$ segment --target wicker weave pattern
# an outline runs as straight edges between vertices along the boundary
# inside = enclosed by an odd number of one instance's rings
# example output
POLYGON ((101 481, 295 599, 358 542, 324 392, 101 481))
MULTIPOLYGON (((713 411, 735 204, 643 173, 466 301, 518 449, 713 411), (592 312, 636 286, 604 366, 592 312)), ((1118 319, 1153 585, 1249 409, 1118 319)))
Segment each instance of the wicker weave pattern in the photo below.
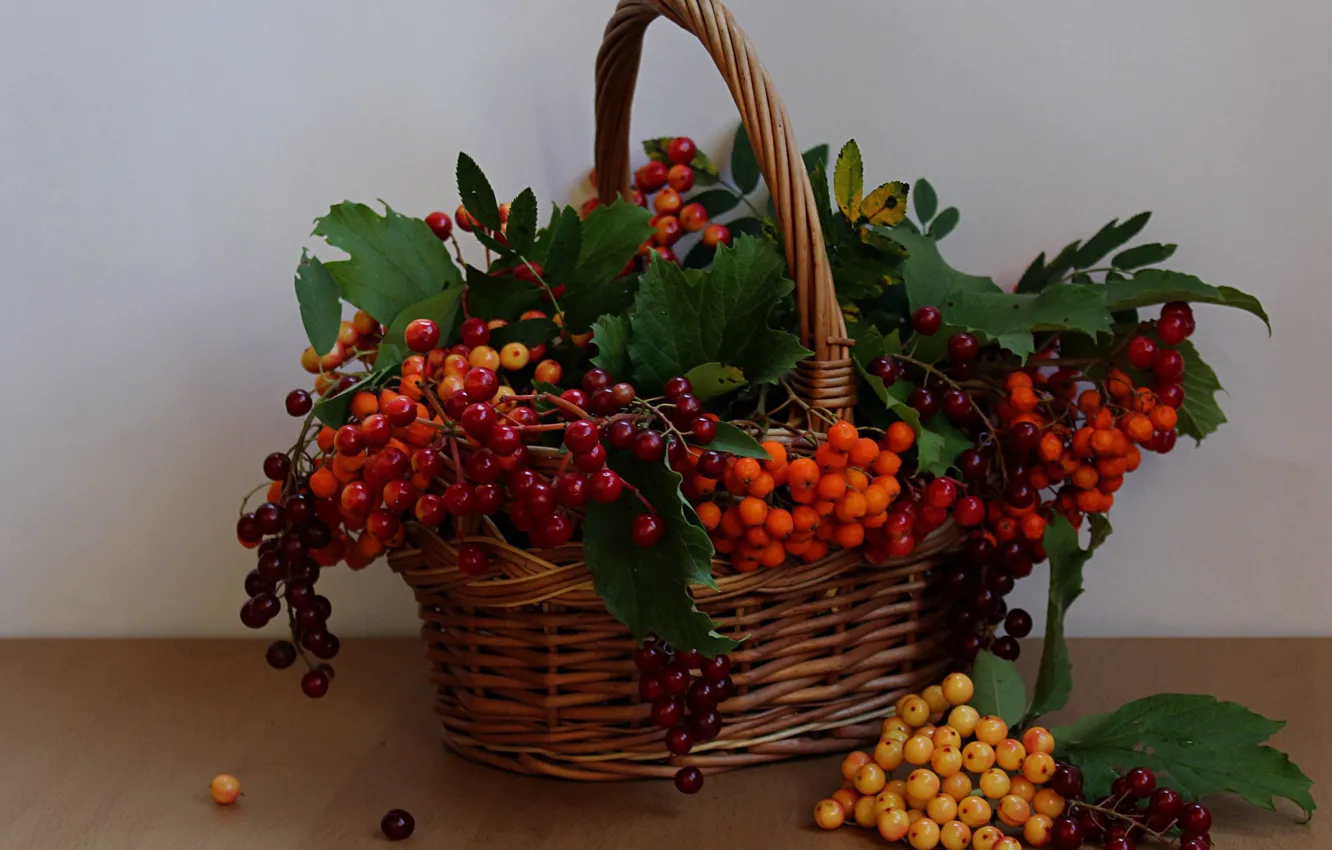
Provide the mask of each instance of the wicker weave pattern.
MULTIPOLYGON (((721 739, 698 747, 687 757, 670 757, 638 694, 631 634, 605 612, 578 544, 538 553, 513 547, 487 519, 472 523, 461 541, 446 540, 429 528, 408 526, 413 548, 394 552, 390 562, 416 592, 446 745, 467 757, 519 772, 588 780, 671 776, 681 764, 713 771, 847 749, 878 736, 878 720, 902 693, 917 689, 942 672, 944 657, 935 628, 942 613, 929 571, 962 537, 951 523, 931 534, 907 559, 866 566, 859 552, 836 551, 819 561, 741 574, 715 563, 718 589, 694 588, 698 607, 720 622, 723 633, 749 637, 733 655, 737 693, 720 707, 725 721, 721 739), (482 544, 495 566, 486 576, 471 580, 456 568, 459 543, 482 544)), ((793 386, 808 402, 846 415, 855 402, 855 374, 843 320, 837 304, 812 190, 784 107, 746 36, 718 0, 622 0, 609 23, 597 62, 596 163, 601 198, 629 191, 629 113, 645 27, 662 15, 698 36, 716 63, 738 106, 777 210, 801 316, 802 342, 816 354, 799 369, 793 386)), ((556 459, 537 450, 536 467, 549 473, 556 459)))

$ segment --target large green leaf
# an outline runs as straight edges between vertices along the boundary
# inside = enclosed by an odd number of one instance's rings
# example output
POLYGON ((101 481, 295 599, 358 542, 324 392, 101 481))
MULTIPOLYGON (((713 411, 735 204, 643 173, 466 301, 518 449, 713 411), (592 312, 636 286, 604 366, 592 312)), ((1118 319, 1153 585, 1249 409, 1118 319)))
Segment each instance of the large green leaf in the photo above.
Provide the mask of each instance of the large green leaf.
POLYGON ((401 215, 386 206, 383 217, 364 204, 345 202, 331 208, 328 214, 316 220, 315 233, 349 255, 349 259, 325 263, 324 267, 337 282, 344 299, 382 322, 388 322, 409 306, 439 293, 448 286, 461 283, 461 274, 449 256, 447 248, 422 220, 401 215))
POLYGON ((591 360, 594 365, 607 371, 617 380, 627 380, 631 374, 631 365, 628 358, 627 346, 629 337, 629 324, 625 318, 617 314, 607 314, 602 316, 592 325, 593 339, 597 353, 591 360))
POLYGON ((1185 368, 1182 383, 1185 393, 1184 403, 1178 410, 1177 430, 1180 435, 1194 438, 1198 445, 1207 436, 1214 432, 1227 420, 1215 398, 1215 394, 1223 390, 1215 371, 1203 361, 1192 341, 1186 340, 1175 348, 1184 358, 1185 368))
POLYGON ((708 213, 710 218, 715 218, 735 208, 740 202, 740 197, 728 189, 719 188, 706 191, 690 197, 688 201, 700 203, 708 213))
POLYGON ((927 231, 929 237, 935 240, 942 240, 952 232, 960 221, 960 211, 955 207, 948 207, 939 213, 930 224, 927 231))
POLYGON ((917 180, 912 190, 912 200, 917 219, 922 226, 928 225, 929 221, 935 216, 938 206, 938 198, 933 186, 923 177, 917 180))
POLYGON ((510 275, 491 275, 469 266, 467 270, 467 303, 471 314, 489 320, 500 319, 514 322, 521 313, 540 306, 542 293, 539 287, 532 283, 518 280, 510 275))
POLYGON ((489 345, 497 349, 514 342, 520 343, 530 348, 547 343, 559 336, 559 327, 549 318, 534 318, 509 323, 491 331, 489 345))
POLYGON ((341 320, 341 294, 338 284, 319 259, 303 252, 295 277, 295 288, 302 320, 308 339, 316 352, 323 354, 333 350, 337 342, 341 320))
POLYGON ((736 128, 730 162, 731 172, 736 186, 746 195, 757 187, 761 174, 759 165, 755 156, 743 123, 736 128))
POLYGON ((1138 272, 1128 279, 1108 282, 1104 285, 1107 305, 1113 311, 1142 307, 1176 301, 1215 304, 1244 310, 1262 319, 1271 331, 1270 321, 1258 298, 1230 286, 1214 287, 1191 275, 1159 269, 1147 269, 1138 272))
MULTIPOLYGON (((1130 248, 1115 255, 1111 263, 1114 268, 1124 270, 1130 270, 1163 262, 1173 256, 1177 247, 1175 244, 1148 243, 1130 248)), ((1108 275, 1107 281, 1111 279, 1108 275)))
POLYGON ((904 246, 909 253, 909 257, 900 265, 899 270, 905 280, 910 307, 913 311, 925 306, 940 306, 949 296, 962 292, 1000 293, 1000 289, 990 278, 963 273, 949 266, 941 255, 936 241, 928 236, 911 233, 901 227, 892 232, 893 239, 904 246))
MULTIPOLYGON (((1112 330, 1113 320, 1106 305, 1104 287, 1061 285, 1047 288, 1037 294, 1027 294, 964 290, 945 297, 938 304, 946 324, 976 334, 982 343, 993 341, 1023 360, 1035 350, 1033 331, 1073 331, 1091 336, 1112 330)), ((945 335, 942 331, 931 340, 931 349, 937 349, 945 335)))
POLYGON ((558 214, 552 225, 548 248, 543 263, 542 277, 551 288, 567 284, 573 279, 581 251, 582 223, 577 211, 571 206, 565 206, 558 214))
POLYGON ((1022 722, 1027 703, 1027 696, 1023 680, 1012 662, 1002 659, 988 651, 983 651, 978 655, 971 675, 976 689, 970 704, 981 716, 998 716, 1014 729, 1022 722))
POLYGON ((456 172, 459 195, 467 211, 483 226, 497 232, 501 227, 496 196, 487 178, 473 159, 465 153, 460 153, 457 163, 456 172))
POLYGON ((840 151, 835 167, 833 180, 834 196, 839 208, 849 221, 859 221, 863 190, 863 163, 860 151, 854 139, 847 142, 840 151))
POLYGON ((1058 710, 1066 706, 1072 687, 1072 667, 1065 638, 1065 618, 1069 607, 1083 592, 1083 569, 1086 563, 1111 532, 1111 527, 1104 515, 1087 515, 1091 528, 1090 546, 1086 549, 1079 547, 1077 531, 1062 514, 1056 514, 1046 533, 1044 543, 1050 563, 1050 573, 1045 636, 1039 671, 1028 713, 1032 718, 1058 710))
POLYGON ((512 252, 522 255, 530 253, 535 241, 537 226, 537 201, 531 188, 526 188, 511 202, 508 220, 505 229, 505 234, 512 252))
POLYGON ((1121 223, 1117 219, 1111 221, 1078 248, 1073 259, 1074 269, 1090 269, 1112 251, 1125 244, 1142 230, 1150 217, 1151 212, 1142 212, 1121 223))
POLYGON ((639 247, 653 232, 648 223, 652 213, 634 204, 620 199, 611 204, 598 206, 582 221, 579 259, 572 276, 566 283, 566 294, 559 300, 566 313, 566 325, 574 332, 585 330, 602 314, 622 312, 632 304, 637 281, 634 275, 622 275, 626 265, 635 255, 639 247))
POLYGON ((707 448, 741 457, 749 457, 769 461, 771 457, 758 441, 732 424, 720 420, 716 424, 716 434, 712 442, 708 444, 707 448))
POLYGON ((406 347, 404 334, 408 324, 417 319, 428 319, 436 323, 441 332, 441 343, 447 342, 447 335, 454 324, 458 313, 463 288, 455 286, 409 307, 398 314, 390 324, 384 336, 384 343, 401 347, 406 347))
POLYGON ((658 391, 667 379, 684 374, 698 365, 714 362, 741 368, 750 384, 775 381, 810 354, 793 334, 769 327, 769 313, 794 287, 783 275, 784 261, 771 244, 752 237, 738 238, 732 247, 719 247, 711 272, 685 271, 656 257, 643 276, 635 301, 629 350, 636 380, 648 391, 658 391))
POLYGON ((679 649, 696 649, 709 657, 732 650, 737 643, 716 633, 716 623, 697 609, 688 591, 692 584, 716 587, 711 575, 712 543, 680 491, 681 476, 662 463, 643 463, 627 452, 613 452, 607 463, 642 493, 666 525, 665 533, 653 547, 641 547, 632 542, 631 531, 634 519, 647 511, 638 499, 628 495, 609 504, 588 503, 583 550, 596 589, 613 617, 625 624, 639 641, 653 633, 679 649))
POLYGON ((1118 771, 1140 766, 1154 770, 1162 780, 1189 799, 1220 792, 1235 792, 1254 805, 1275 811, 1277 798, 1291 799, 1310 817, 1316 806, 1310 791, 1312 782, 1283 752, 1263 744, 1286 724, 1266 718, 1236 703, 1220 701, 1208 695, 1160 694, 1130 702, 1112 713, 1091 715, 1052 730, 1057 743, 1056 755, 1079 766, 1084 774, 1084 787, 1089 800, 1107 794, 1118 771))

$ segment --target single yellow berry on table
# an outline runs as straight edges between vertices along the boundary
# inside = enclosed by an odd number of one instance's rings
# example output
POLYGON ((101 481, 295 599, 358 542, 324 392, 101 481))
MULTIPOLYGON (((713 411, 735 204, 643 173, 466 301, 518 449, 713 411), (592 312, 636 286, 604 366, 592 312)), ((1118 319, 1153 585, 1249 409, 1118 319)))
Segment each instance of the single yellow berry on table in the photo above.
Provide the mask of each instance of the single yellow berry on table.
POLYGON ((965 850, 971 842, 972 832, 970 828, 960 821, 954 820, 942 825, 940 829, 940 843, 947 850, 965 850))
POLYGON ((943 779, 953 776, 962 770, 963 758, 961 750, 952 745, 945 745, 934 748, 930 761, 932 769, 943 779))
POLYGON ((846 756, 843 760, 841 766, 841 771, 844 779, 853 780, 858 770, 863 766, 871 761, 870 755, 862 751, 854 751, 846 756))
POLYGON ((962 673, 954 673, 947 676, 941 684, 941 690, 946 700, 953 706, 968 704, 974 695, 974 685, 970 677, 962 673))
POLYGON ((881 811, 887 809, 901 809, 905 810, 907 808, 905 800, 901 795, 893 791, 885 790, 879 793, 876 797, 876 810, 881 811))
POLYGON ((964 772, 959 772, 942 780, 941 787, 941 793, 947 794, 959 803, 973 791, 973 783, 969 775, 964 772))
POLYGON ((911 772, 907 779, 907 789, 908 797, 914 797, 918 799, 928 800, 938 795, 941 785, 940 779, 933 771, 921 768, 911 772))
POLYGON ((1032 727, 1025 732, 1023 739, 1023 744, 1028 753, 1039 753, 1053 754, 1056 742, 1054 736, 1045 727, 1032 727))
POLYGON ((972 735, 980 718, 979 713, 972 707, 964 705, 954 708, 948 715, 947 725, 955 729, 964 739, 972 735))
POLYGON ((814 811, 814 820, 819 827, 827 830, 836 829, 844 823, 845 817, 845 811, 837 800, 829 798, 819 801, 816 805, 814 811))
POLYGON ((930 762, 934 749, 934 744, 931 738, 924 735, 915 735, 904 744, 903 751, 904 760, 911 765, 922 766, 930 762))
POLYGON ((921 696, 925 701, 929 707, 932 715, 941 715, 945 714, 949 711, 951 704, 944 695, 943 690, 941 685, 933 685, 923 690, 921 696))
POLYGON ((1000 820, 1008 826, 1022 826, 1031 817, 1031 809, 1027 801, 1015 795, 1010 794, 1001 799, 997 808, 1000 820))
POLYGON ((881 836, 888 841, 893 842, 899 841, 905 838, 910 828, 911 822, 908 812, 901 809, 890 809, 879 812, 876 825, 881 836))
POLYGON ((915 850, 933 850, 940 842, 940 828, 938 824, 927 817, 918 820, 911 826, 908 832, 908 841, 915 850))
POLYGON ((995 760, 994 750, 989 745, 979 741, 974 741, 966 745, 962 752, 964 767, 971 772, 979 774, 993 767, 995 760))
POLYGON ((1011 782, 1007 773, 1000 768, 992 768, 983 772, 979 778, 979 786, 983 794, 988 798, 996 800, 1008 795, 1011 789, 1011 782))
POLYGON ((992 808, 988 801, 978 796, 969 796, 959 801, 958 812, 958 819, 973 829, 978 829, 990 823, 992 819, 992 808))
POLYGON ((957 803, 953 798, 941 793, 930 800, 926 807, 926 812, 929 818, 940 824, 945 824, 957 818, 957 803))
POLYGON ((1037 813, 1031 816, 1023 826, 1023 836, 1025 840, 1031 847, 1038 848, 1043 847, 1051 843, 1052 839, 1051 831, 1053 824, 1053 820, 1049 815, 1037 813))
POLYGON ((879 743, 874 750, 873 757, 874 762, 886 772, 890 772, 902 764, 904 759, 904 750, 902 742, 894 740, 884 740, 879 743))
POLYGON ((913 727, 920 727, 926 725, 929 721, 931 711, 929 706, 922 697, 914 695, 910 695, 900 702, 898 714, 906 723, 913 727))
POLYGON ((857 825, 867 829, 875 826, 877 819, 877 814, 875 810, 876 796, 863 796, 857 802, 853 810, 853 816, 857 825))
POLYGON ((839 803, 843 810, 845 816, 850 816, 856 803, 860 799, 860 795, 852 788, 842 788, 832 794, 831 799, 839 803))
POLYGON ((1001 839, 1005 838, 1004 834, 996 827, 987 825, 975 830, 973 834, 973 840, 972 847, 976 850, 993 850, 1001 839))
POLYGON ((856 771, 854 778, 855 788, 860 794, 874 796, 884 789, 887 779, 884 770, 873 762, 867 762, 856 771))
POLYGON ((960 749, 963 745, 963 741, 962 737, 958 731, 949 725, 937 726, 932 739, 936 747, 951 746, 960 749))
POLYGON ((997 716, 985 716, 978 721, 973 733, 976 740, 994 747, 1007 738, 1008 734, 1008 724, 997 716))
POLYGON ((236 801, 240 793, 240 782, 234 775, 222 774, 215 777, 210 784, 210 793, 215 802, 221 805, 231 805, 236 801))
POLYGON ((1051 819, 1062 816, 1067 801, 1051 788, 1043 788, 1036 793, 1032 801, 1033 809, 1037 812, 1047 816, 1051 819))
POLYGON ((997 765, 1007 771, 1017 771, 1021 769, 1023 761, 1027 755, 1025 748, 1021 742, 1008 737, 994 746, 997 765))
POLYGON ((1043 752, 1037 752, 1027 756, 1022 765, 1023 775, 1033 783, 1040 785, 1050 781, 1056 771, 1056 765, 1052 756, 1043 752))

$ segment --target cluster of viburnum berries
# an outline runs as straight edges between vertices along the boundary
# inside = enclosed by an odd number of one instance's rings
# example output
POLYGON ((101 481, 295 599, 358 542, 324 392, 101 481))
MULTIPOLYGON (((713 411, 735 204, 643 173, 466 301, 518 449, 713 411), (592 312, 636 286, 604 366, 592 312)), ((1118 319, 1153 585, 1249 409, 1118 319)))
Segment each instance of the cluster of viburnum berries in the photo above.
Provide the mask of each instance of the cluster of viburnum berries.
MULTIPOLYGON (((909 486, 898 507, 937 524, 948 511, 960 526, 975 529, 945 569, 947 585, 954 601, 950 615, 952 654, 965 662, 985 648, 1006 659, 1015 659, 1021 650, 1017 639, 1031 633, 1032 617, 1021 609, 1008 610, 1004 597, 1046 557, 1043 538, 1056 511, 1079 528, 1085 515, 1108 512, 1125 476, 1141 464, 1143 450, 1168 453, 1177 440, 1178 409, 1184 402, 1184 359, 1176 347, 1195 330, 1192 309, 1184 302, 1165 304, 1157 321, 1145 323, 1104 361, 1061 359, 1056 342, 1022 367, 994 374, 980 368, 981 344, 971 333, 955 333, 947 340, 947 357, 934 367, 905 356, 883 356, 870 364, 870 371, 889 386, 905 376, 917 384, 907 401, 925 423, 941 414, 974 439, 975 445, 956 458, 959 479, 938 478, 921 487, 909 486), (993 635, 997 625, 1004 625, 1005 636, 993 635), (1135 382, 1130 369, 1145 378, 1135 382)), ((912 316, 913 331, 929 337, 939 331, 946 317, 935 307, 923 307, 912 316)))
POLYGON ((1092 803, 1084 801, 1082 773, 1074 766, 1054 760, 1055 738, 1045 727, 1029 727, 1019 738, 1000 717, 982 715, 968 704, 974 696, 974 684, 965 674, 955 673, 920 693, 902 697, 882 724, 880 740, 872 753, 854 751, 841 762, 842 787, 814 807, 815 822, 824 829, 836 829, 848 821, 876 831, 890 842, 905 841, 918 850, 965 850, 1021 850, 1023 838, 1029 846, 1076 850, 1086 841, 1104 838, 1107 850, 1133 850, 1139 837, 1148 835, 1185 850, 1204 850, 1210 846, 1211 813, 1199 803, 1187 803, 1172 789, 1157 786, 1155 775, 1145 768, 1135 768, 1116 781, 1110 796, 1092 803), (1177 827, 1182 833, 1177 845, 1166 836, 1177 827), (900 767, 906 778, 893 778, 900 767))

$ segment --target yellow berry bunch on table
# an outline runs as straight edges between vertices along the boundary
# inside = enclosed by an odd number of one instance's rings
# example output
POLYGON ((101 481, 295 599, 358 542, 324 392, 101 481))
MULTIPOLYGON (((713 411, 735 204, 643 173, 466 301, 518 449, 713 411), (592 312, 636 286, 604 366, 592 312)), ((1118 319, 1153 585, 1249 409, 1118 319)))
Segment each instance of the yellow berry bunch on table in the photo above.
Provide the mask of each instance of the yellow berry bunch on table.
POLYGON ((841 762, 843 785, 830 797, 818 802, 813 813, 818 826, 832 830, 848 822, 876 830, 890 842, 904 841, 917 850, 965 850, 1019 850, 1024 844, 1039 848, 1050 844, 1053 820, 1064 812, 1065 800, 1052 789, 1041 787, 1055 775, 1054 738, 1046 728, 1032 727, 1019 739, 1011 737, 1008 725, 998 716, 982 716, 969 704, 974 695, 974 684, 966 674, 954 673, 919 694, 910 694, 897 701, 894 714, 883 720, 879 742, 872 752, 854 751, 841 762))

